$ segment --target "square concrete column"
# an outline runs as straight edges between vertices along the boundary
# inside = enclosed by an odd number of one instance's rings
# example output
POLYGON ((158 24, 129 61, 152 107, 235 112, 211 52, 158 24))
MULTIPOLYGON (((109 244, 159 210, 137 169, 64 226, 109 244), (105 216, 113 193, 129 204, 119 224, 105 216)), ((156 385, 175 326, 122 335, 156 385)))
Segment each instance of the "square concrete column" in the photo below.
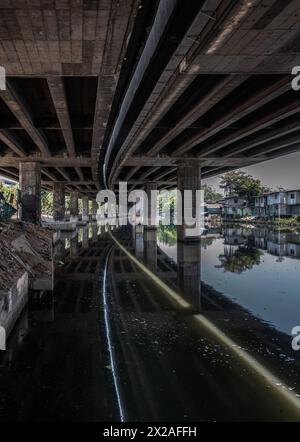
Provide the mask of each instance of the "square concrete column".
POLYGON ((95 221, 97 220, 97 218, 98 204, 96 200, 93 200, 92 203, 93 208, 92 211, 92 220, 95 221))
POLYGON ((89 221, 89 198, 88 196, 84 196, 83 198, 82 196, 82 202, 83 210, 82 217, 82 221, 89 221))
POLYGON ((57 182, 53 184, 53 206, 54 208, 53 213, 53 217, 54 221, 64 221, 65 217, 65 187, 64 183, 57 182))
POLYGON ((21 192, 20 217, 22 221, 34 223, 39 223, 41 218, 41 168, 40 163, 32 162, 22 162, 19 167, 20 173, 20 188, 21 192))
POLYGON ((79 212, 78 207, 78 199, 79 197, 78 192, 75 191, 70 194, 70 221, 73 222, 77 222, 78 220, 78 216, 79 212))
POLYGON ((179 164, 177 168, 177 188, 181 193, 181 198, 177 199, 177 213, 182 215, 182 220, 178 215, 177 224, 177 235, 178 241, 187 241, 200 240, 201 236, 199 223, 200 219, 201 208, 196 206, 196 191, 201 191, 201 167, 199 162, 197 161, 192 162, 188 161, 179 164), (192 216, 198 220, 193 226, 187 225, 187 221, 184 215, 187 214, 188 205, 184 198, 188 196, 184 191, 191 191, 190 194, 192 198, 192 202, 191 206, 192 212, 192 216), (191 232, 191 227, 193 230, 196 226, 195 233, 191 232))
POLYGON ((148 206, 147 210, 148 214, 147 213, 148 218, 147 222, 146 229, 151 230, 156 229, 157 227, 157 194, 156 196, 153 192, 153 196, 151 198, 151 192, 153 191, 157 191, 157 183, 153 182, 148 182, 146 186, 146 191, 148 199, 148 206), (151 219, 151 214, 152 216, 153 219, 151 219))

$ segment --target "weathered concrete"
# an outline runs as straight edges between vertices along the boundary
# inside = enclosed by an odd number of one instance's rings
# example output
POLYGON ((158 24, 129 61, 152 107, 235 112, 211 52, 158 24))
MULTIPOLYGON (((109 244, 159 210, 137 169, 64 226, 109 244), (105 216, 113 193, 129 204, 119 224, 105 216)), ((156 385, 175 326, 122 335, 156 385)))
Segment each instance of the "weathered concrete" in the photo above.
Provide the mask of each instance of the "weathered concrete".
POLYGON ((57 182, 53 184, 53 207, 54 205, 53 217, 54 221, 64 221, 65 217, 65 187, 64 183, 57 182))
POLYGON ((59 231, 70 232, 75 231, 78 224, 76 222, 58 221, 44 221, 42 225, 45 227, 46 227, 55 231, 59 231))
POLYGON ((155 272, 157 271, 157 230, 155 229, 145 229, 144 234, 144 258, 145 262, 150 269, 155 272))
POLYGON ((98 204, 96 200, 92 200, 92 220, 95 221, 96 221, 97 218, 98 204))
POLYGON ((146 191, 148 199, 147 216, 148 217, 147 222, 146 229, 151 230, 156 229, 157 227, 157 192, 157 183, 153 182, 148 182, 146 186, 146 191))
POLYGON ((78 196, 79 198, 78 192, 75 191, 71 193, 70 198, 70 221, 73 222, 77 222, 78 220, 79 211, 78 206, 78 196))
POLYGON ((39 162, 22 162, 19 167, 20 173, 21 204, 20 205, 20 218, 22 221, 34 223, 39 223, 41 218, 41 168, 39 162))
POLYGON ((88 196, 84 196, 82 199, 82 205, 83 209, 82 216, 82 221, 86 221, 85 222, 89 221, 89 198, 88 196))
POLYGON ((6 350, 6 341, 16 322, 28 300, 28 293, 29 285, 28 272, 24 270, 23 275, 19 278, 16 281, 11 288, 7 291, 0 290, 0 350, 6 350))
POLYGON ((178 165, 177 172, 177 187, 181 194, 181 198, 177 198, 177 204, 178 214, 182 214, 181 223, 180 223, 178 218, 177 233, 178 241, 188 241, 199 240, 201 235, 200 227, 200 207, 196 207, 196 192, 201 190, 201 165, 197 162, 183 162, 178 165), (188 219, 184 215, 187 207, 184 203, 185 197, 189 196, 185 192, 189 190, 192 197, 192 217, 196 218, 196 222, 192 225, 189 225, 188 219))
POLYGON ((188 301, 196 308, 202 308, 201 301, 201 242, 197 242, 192 243, 180 242, 177 243, 177 266, 178 270, 177 275, 178 287, 179 291, 183 296, 188 297, 188 301))

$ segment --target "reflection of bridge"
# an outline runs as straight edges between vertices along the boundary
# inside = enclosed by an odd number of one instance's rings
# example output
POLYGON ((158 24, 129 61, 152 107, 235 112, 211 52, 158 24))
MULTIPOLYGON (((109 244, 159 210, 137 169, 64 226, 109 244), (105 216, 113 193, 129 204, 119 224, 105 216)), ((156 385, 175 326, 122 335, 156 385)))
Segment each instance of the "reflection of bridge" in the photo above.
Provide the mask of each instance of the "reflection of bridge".
POLYGON ((22 194, 22 218, 39 220, 39 192, 41 186, 54 191, 56 220, 64 218, 64 192, 72 194, 71 215, 76 218, 78 210, 77 197, 83 197, 83 212, 87 216, 89 198, 94 199, 98 189, 105 186, 113 188, 119 180, 127 180, 132 187, 150 182, 149 188, 177 186, 181 189, 199 187, 200 180, 230 169, 266 160, 298 150, 300 101, 299 94, 291 89, 291 69, 300 63, 298 1, 218 0, 192 1, 170 0, 140 3, 135 0, 112 0, 108 2, 73 2, 71 7, 54 8, 49 1, 47 6, 21 2, 20 9, 2 6, 1 63, 7 71, 7 90, 0 91, 1 143, 0 172, 8 177, 20 179, 22 194))

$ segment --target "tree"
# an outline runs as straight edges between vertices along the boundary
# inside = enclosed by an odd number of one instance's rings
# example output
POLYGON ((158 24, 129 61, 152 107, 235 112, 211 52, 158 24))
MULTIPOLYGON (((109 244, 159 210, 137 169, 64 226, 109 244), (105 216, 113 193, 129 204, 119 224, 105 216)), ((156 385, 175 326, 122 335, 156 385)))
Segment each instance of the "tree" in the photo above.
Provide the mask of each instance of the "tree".
POLYGON ((205 183, 202 187, 202 190, 204 190, 204 198, 205 202, 216 202, 222 199, 223 198, 222 194, 217 192, 210 186, 206 184, 205 183))
POLYGON ((242 171, 233 171, 224 174, 221 179, 220 187, 224 189, 226 195, 230 196, 232 195, 236 195, 243 198, 247 198, 250 202, 256 195, 270 191, 270 189, 264 186, 260 180, 254 178, 250 175, 242 171))
POLYGON ((16 207, 17 201, 17 191, 19 187, 18 184, 12 185, 10 185, 0 182, 0 191, 3 195, 6 202, 16 207))
POLYGON ((53 213, 53 193, 45 190, 42 190, 41 193, 41 208, 42 214, 47 215, 52 215, 53 213))

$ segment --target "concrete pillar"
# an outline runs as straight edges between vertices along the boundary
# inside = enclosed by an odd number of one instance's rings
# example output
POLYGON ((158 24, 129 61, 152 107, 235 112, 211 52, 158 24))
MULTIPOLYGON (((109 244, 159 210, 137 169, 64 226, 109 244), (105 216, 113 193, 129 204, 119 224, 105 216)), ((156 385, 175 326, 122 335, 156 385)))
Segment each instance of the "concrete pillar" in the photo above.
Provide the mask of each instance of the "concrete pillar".
POLYGON ((83 198, 82 196, 82 202, 83 210, 82 217, 82 221, 89 221, 89 200, 88 196, 84 196, 83 198))
POLYGON ((79 197, 78 192, 75 191, 70 194, 70 221, 73 222, 77 222, 78 220, 78 213, 79 215, 78 208, 78 199, 79 197))
POLYGON ((177 278, 178 290, 186 300, 187 302, 191 303, 194 308, 198 309, 202 309, 201 296, 201 242, 199 241, 188 243, 179 241, 177 244, 177 278))
MULTIPOLYGON (((179 164, 177 170, 177 187, 181 194, 182 198, 177 201, 177 209, 179 213, 182 213, 182 221, 181 225, 177 225, 177 235, 178 241, 187 241, 200 240, 201 237, 200 226, 198 223, 193 226, 187 226, 184 217, 185 210, 184 201, 184 191, 187 190, 192 191, 192 216, 195 217, 197 216, 200 222, 200 208, 197 209, 198 213, 196 213, 196 196, 196 191, 201 189, 201 167, 198 161, 193 162, 189 161, 190 162, 184 162, 179 164), (193 233, 193 236, 192 236, 186 232, 192 228, 197 227, 197 231, 193 233)), ((177 218, 177 223, 179 220, 177 218)))
POLYGON ((157 183, 153 182, 148 182, 146 186, 146 191, 148 199, 148 218, 147 222, 146 229, 151 230, 156 229, 157 227, 157 212, 156 214, 157 206, 157 198, 153 196, 151 199, 151 191, 157 191, 157 183), (153 213, 152 217, 154 218, 152 220, 151 218, 151 213, 153 213))
POLYGON ((41 168, 40 163, 32 162, 22 162, 19 167, 20 173, 20 186, 21 194, 20 215, 20 219, 26 222, 39 223, 41 218, 41 168))
POLYGON ((93 200, 92 203, 93 206, 92 211, 92 220, 95 221, 97 220, 97 218, 98 204, 96 200, 93 200))
POLYGON ((53 184, 53 206, 54 208, 53 213, 53 217, 54 221, 64 221, 65 217, 65 187, 64 183, 61 183, 57 182, 53 184))

